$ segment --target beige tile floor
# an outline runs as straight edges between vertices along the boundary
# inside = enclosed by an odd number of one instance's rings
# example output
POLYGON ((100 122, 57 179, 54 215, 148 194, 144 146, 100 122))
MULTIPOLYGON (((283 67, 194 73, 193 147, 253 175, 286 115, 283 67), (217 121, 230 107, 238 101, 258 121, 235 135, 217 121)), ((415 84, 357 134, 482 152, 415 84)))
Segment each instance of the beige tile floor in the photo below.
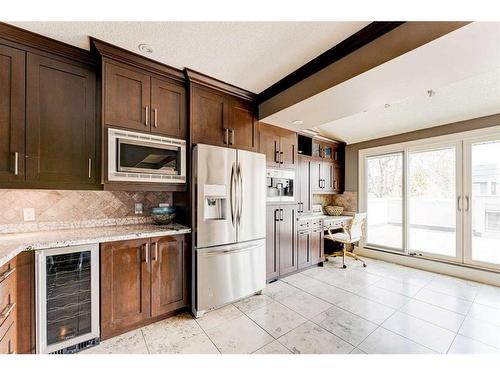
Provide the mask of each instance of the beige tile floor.
POLYGON ((341 269, 338 261, 327 262, 324 267, 312 268, 268 285, 262 294, 239 301, 211 312, 197 320, 188 314, 182 314, 108 340, 82 353, 175 353, 208 354, 231 353, 283 354, 317 353, 334 354, 395 353, 500 353, 500 288, 366 258, 369 267, 363 269, 359 263, 349 260, 347 269, 341 269))

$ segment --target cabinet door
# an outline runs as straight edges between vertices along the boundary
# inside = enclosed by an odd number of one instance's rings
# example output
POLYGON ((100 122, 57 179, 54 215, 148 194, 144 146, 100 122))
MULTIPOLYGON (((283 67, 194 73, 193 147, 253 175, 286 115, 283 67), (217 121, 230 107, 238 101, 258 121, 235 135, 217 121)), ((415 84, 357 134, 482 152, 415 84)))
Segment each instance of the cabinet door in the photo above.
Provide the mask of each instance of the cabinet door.
POLYGON ((270 205, 266 207, 266 278, 268 281, 277 278, 279 275, 279 250, 278 246, 279 238, 279 226, 280 222, 278 221, 279 215, 279 206, 270 205))
POLYGON ((266 155, 266 165, 270 167, 278 167, 280 159, 279 158, 280 137, 275 127, 260 122, 259 127, 259 152, 266 155))
POLYGON ((11 324, 11 325, 7 332, 3 337, 4 338, 0 338, 0 355, 5 354, 16 354, 17 352, 17 326, 15 322, 11 324))
POLYGON ((322 157, 322 143, 318 141, 314 140, 312 142, 312 151, 311 155, 314 157, 322 157))
POLYGON ((151 120, 149 111, 150 107, 150 76, 146 74, 127 69, 110 63, 104 63, 104 121, 106 125, 114 126, 144 131, 150 131, 151 120))
POLYGON ((334 163, 325 161, 321 163, 321 168, 320 175, 322 180, 322 188, 323 192, 327 193, 331 193, 334 192, 334 163))
POLYGON ((295 168, 297 157, 297 133, 293 132, 284 131, 284 134, 280 138, 281 167, 288 168, 295 168))
POLYGON ((334 160, 334 155, 335 157, 334 150, 334 145, 329 143, 322 143, 322 157, 329 160, 334 160))
POLYGON ((26 181, 41 183, 78 184, 94 184, 97 176, 96 145, 96 77, 92 70, 79 66, 69 64, 33 54, 27 53, 26 107, 26 181))
POLYGON ((8 182, 23 181, 25 177, 24 161, 25 157, 25 52, 8 46, 0 45, 0 182, 8 182))
POLYGON ((323 228, 316 228, 311 231, 309 242, 310 254, 311 260, 311 264, 316 264, 324 260, 323 251, 323 228))
POLYGON ((310 165, 310 181, 311 191, 313 192, 322 193, 323 191, 322 185, 323 187, 321 172, 321 166, 322 162, 317 160, 311 160, 310 165))
POLYGON ((134 240, 105 243, 101 244, 100 258, 101 262, 101 337, 105 339, 127 331, 137 326, 150 317, 150 268, 149 239, 134 240))
POLYGON ((226 125, 229 130, 229 145, 234 148, 243 149, 250 151, 256 151, 256 123, 254 113, 255 112, 252 104, 241 100, 234 99, 230 101, 229 116, 229 123, 226 125))
POLYGON ((174 83, 153 78, 151 81, 151 129, 152 133, 181 138, 186 138, 186 100, 184 87, 174 83))
POLYGON ((295 235, 296 209, 296 205, 282 205, 280 208, 280 219, 279 242, 279 273, 281 277, 293 271, 297 270, 297 258, 294 239, 295 235))
POLYGON ((344 190, 344 168, 343 164, 339 163, 334 163, 333 166, 333 190, 338 193, 342 193, 344 190))
POLYGON ((185 240, 184 235, 159 237, 151 239, 151 312, 152 316, 158 316, 183 307, 187 305, 186 269, 187 269, 185 240))
POLYGON ((228 120, 228 103, 226 97, 211 91, 196 86, 192 88, 191 126, 192 142, 220 146, 226 146, 229 142, 229 130, 226 131, 228 120))
POLYGON ((311 211, 311 198, 310 181, 311 183, 310 174, 310 160, 304 157, 299 157, 299 165, 297 183, 296 187, 298 192, 298 196, 299 208, 300 213, 307 213, 311 211))
POLYGON ((297 247, 298 265, 298 269, 300 269, 311 265, 311 259, 309 245, 309 236, 310 230, 302 230, 298 231, 297 240, 297 247))

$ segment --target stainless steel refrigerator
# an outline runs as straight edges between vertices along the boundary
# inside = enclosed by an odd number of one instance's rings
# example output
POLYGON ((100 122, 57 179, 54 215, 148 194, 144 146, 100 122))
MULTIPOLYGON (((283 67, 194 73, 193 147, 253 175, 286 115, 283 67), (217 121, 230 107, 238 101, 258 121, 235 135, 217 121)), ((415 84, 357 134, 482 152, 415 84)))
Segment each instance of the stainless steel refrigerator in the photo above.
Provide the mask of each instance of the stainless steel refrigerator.
POLYGON ((194 234, 195 243, 193 261, 193 312, 198 318, 208 310, 234 301, 261 291, 266 285, 265 229, 266 179, 265 155, 248 151, 198 144, 193 149, 194 193, 196 212, 194 234))

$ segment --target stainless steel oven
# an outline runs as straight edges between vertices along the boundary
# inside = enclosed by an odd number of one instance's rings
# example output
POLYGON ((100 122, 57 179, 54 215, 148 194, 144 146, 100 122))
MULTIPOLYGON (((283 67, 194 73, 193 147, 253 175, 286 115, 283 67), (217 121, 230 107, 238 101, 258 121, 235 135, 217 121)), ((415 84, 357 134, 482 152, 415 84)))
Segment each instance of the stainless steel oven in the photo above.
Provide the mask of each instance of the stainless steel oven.
POLYGON ((85 245, 36 251, 36 334, 37 342, 36 349, 37 353, 72 353, 98 344, 100 335, 99 324, 99 245, 95 244, 85 245))
POLYGON ((137 182, 186 183, 186 141, 178 139, 149 134, 128 131, 108 128, 108 181, 137 182))

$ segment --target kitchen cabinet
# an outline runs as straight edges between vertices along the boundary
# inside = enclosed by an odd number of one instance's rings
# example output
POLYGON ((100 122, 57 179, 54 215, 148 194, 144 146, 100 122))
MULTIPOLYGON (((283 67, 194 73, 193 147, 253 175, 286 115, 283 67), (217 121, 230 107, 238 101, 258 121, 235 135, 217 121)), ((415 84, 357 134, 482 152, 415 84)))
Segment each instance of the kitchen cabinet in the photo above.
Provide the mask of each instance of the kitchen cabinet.
POLYGON ((25 177, 24 167, 25 153, 25 58, 26 54, 24 51, 4 45, 0 45, 0 183, 5 182, 22 182, 25 177))
POLYGON ((255 109, 252 102, 237 98, 225 93, 199 85, 193 84, 191 88, 191 126, 192 142, 207 144, 224 147, 228 147, 252 151, 256 151, 256 132, 255 109))
POLYGON ((187 279, 185 270, 188 266, 186 256, 187 249, 184 236, 165 236, 151 239, 151 309, 151 313, 153 317, 165 314, 188 305, 187 294, 187 279))
POLYGON ((321 158, 333 161, 339 161, 341 156, 339 152, 340 145, 333 143, 326 142, 313 139, 312 142, 312 156, 314 157, 321 158))
POLYGON ((298 269, 305 268, 324 261, 324 248, 323 239, 324 233, 322 220, 317 220, 316 222, 307 220, 301 220, 298 225, 297 238, 298 269))
POLYGON ((123 64, 107 60, 103 63, 104 81, 103 87, 104 95, 104 124, 113 127, 118 127, 180 138, 186 138, 186 100, 185 87, 172 80, 160 79, 146 71, 127 67, 123 64))
POLYGON ((266 277, 268 281, 297 270, 297 258, 295 246, 295 228, 297 209, 295 205, 268 205, 266 209, 266 252, 267 250, 266 261, 267 273, 266 277))
POLYGON ((311 166, 311 162, 310 158, 305 156, 299 155, 298 159, 298 167, 297 182, 295 187, 297 192, 298 207, 298 211, 300 214, 307 213, 311 212, 312 196, 311 187, 310 170, 311 166))
POLYGON ((187 260, 187 249, 185 235, 175 235, 152 238, 105 243, 101 244, 101 335, 103 339, 109 338, 151 322, 174 311, 187 306, 188 300, 186 280, 187 260))
POLYGON ((97 175, 98 166, 96 144, 97 123, 96 118, 96 78, 94 72, 89 68, 68 63, 30 53, 27 55, 26 100, 26 179, 27 183, 46 184, 56 184, 60 188, 64 186, 74 187, 96 184, 100 179, 97 175))
POLYGON ((133 328, 150 317, 151 313, 150 288, 151 284, 150 275, 150 268, 149 239, 138 239, 125 241, 113 242, 101 244, 100 256, 101 264, 101 335, 103 339, 109 338, 133 328))
POLYGON ((291 131, 264 123, 259 123, 259 152, 266 154, 266 165, 270 167, 291 168, 295 168, 297 161, 297 135, 295 132, 291 131))
POLYGON ((324 194, 334 193, 336 191, 335 186, 335 163, 333 162, 314 159, 310 161, 310 180, 311 190, 313 193, 324 194))

